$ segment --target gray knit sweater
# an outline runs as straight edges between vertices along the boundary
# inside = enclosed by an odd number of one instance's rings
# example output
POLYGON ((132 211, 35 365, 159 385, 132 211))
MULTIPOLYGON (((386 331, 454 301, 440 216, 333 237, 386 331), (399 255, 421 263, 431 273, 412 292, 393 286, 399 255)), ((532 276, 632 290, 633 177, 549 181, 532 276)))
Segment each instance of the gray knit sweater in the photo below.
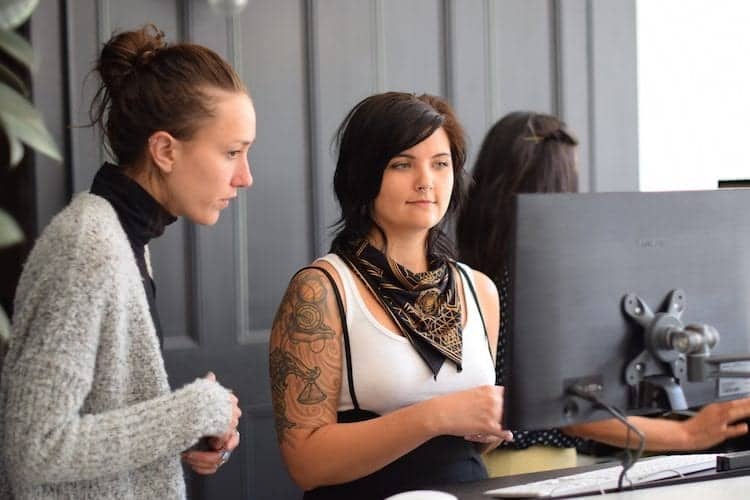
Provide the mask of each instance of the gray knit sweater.
POLYGON ((200 379, 174 392, 170 390, 141 277, 128 240, 111 205, 102 198, 88 193, 78 195, 65 210, 56 216, 37 241, 27 261, 17 289, 11 346, 4 362, 0 388, 0 498, 31 499, 178 499, 186 497, 179 453, 196 443, 201 436, 222 434, 230 424, 231 410, 228 391, 217 383, 200 379))

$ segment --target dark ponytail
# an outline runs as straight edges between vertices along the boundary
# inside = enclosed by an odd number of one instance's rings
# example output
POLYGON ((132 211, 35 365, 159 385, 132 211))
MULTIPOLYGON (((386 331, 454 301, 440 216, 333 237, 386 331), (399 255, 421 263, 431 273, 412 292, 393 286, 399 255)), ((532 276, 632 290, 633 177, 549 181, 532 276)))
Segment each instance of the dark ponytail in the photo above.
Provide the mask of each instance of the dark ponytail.
POLYGON ((485 273, 497 283, 501 280, 510 258, 513 219, 513 199, 519 193, 538 193, 575 192, 578 188, 575 150, 578 141, 559 118, 549 115, 530 112, 514 112, 505 116, 490 129, 483 142, 473 170, 473 177, 466 203, 463 207, 457 220, 456 233, 460 260, 485 273))

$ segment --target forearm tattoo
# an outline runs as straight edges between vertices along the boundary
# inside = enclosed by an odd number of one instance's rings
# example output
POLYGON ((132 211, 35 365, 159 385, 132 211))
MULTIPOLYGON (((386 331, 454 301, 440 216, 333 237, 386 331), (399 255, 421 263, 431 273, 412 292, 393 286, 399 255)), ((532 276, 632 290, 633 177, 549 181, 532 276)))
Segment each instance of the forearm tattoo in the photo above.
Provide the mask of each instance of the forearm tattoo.
POLYGON ((269 364, 276 431, 279 442, 285 441, 288 435, 287 430, 297 427, 316 427, 329 422, 332 413, 335 421, 335 402, 329 400, 328 395, 337 394, 340 377, 340 349, 335 330, 329 324, 331 318, 338 318, 336 303, 330 300, 325 277, 315 270, 304 270, 292 280, 282 301, 274 321, 269 364))

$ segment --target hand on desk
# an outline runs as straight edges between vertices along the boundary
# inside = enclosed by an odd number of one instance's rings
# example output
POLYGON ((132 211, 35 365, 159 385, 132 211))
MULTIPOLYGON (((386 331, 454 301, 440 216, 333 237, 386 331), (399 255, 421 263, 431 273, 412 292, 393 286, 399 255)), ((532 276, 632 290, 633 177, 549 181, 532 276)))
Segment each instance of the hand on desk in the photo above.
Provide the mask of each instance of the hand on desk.
POLYGON ((686 432, 686 449, 697 450, 708 448, 720 443, 728 439, 743 435, 748 432, 748 423, 744 421, 750 418, 750 398, 715 403, 704 406, 698 413, 689 419, 682 422, 686 432))
MULTIPOLYGON (((696 451, 709 448, 728 439, 738 437, 748 432, 748 423, 739 421, 750 419, 750 398, 708 404, 688 420, 678 421, 665 418, 641 417, 629 417, 628 420, 641 430, 646 438, 646 451, 696 451)), ((628 436, 626 428, 618 421, 612 419, 575 425, 561 429, 567 434, 597 441, 614 446, 635 448, 638 444, 632 435, 628 436)))

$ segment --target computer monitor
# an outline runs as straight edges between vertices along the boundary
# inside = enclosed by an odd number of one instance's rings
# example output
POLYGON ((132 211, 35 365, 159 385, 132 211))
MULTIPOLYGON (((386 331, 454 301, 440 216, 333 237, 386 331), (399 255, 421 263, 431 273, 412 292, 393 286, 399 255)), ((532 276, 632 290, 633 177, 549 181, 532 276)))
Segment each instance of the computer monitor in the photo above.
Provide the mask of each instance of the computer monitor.
MULTIPOLYGON (((511 429, 542 429, 607 418, 612 415, 569 393, 571 385, 593 388, 601 399, 631 416, 669 411, 682 394, 684 406, 692 407, 718 400, 733 399, 750 394, 750 378, 720 378, 697 382, 688 381, 685 355, 661 360, 643 352, 648 347, 661 348, 652 340, 644 341, 645 323, 635 316, 652 311, 669 336, 691 323, 711 324, 720 337, 709 356, 750 355, 750 191, 743 189, 706 191, 645 193, 521 194, 516 199, 511 294, 511 325, 504 362, 506 367, 505 426, 511 429)), ((739 371, 740 376, 750 373, 750 362, 720 363, 720 369, 739 371)))

